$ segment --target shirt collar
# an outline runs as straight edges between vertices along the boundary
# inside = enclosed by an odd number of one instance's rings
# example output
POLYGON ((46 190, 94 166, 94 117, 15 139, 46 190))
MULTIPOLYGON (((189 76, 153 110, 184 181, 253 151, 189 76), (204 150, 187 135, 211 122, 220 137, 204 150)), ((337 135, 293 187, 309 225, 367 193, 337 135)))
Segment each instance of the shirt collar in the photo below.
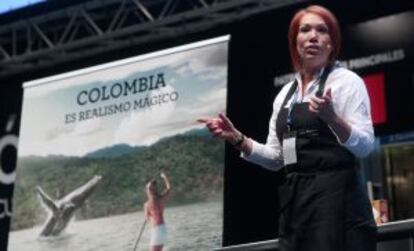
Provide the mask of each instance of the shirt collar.
MULTIPOLYGON (((314 75, 313 80, 309 83, 311 83, 309 86, 313 85, 315 83, 321 78, 323 73, 326 68, 327 67, 323 67, 314 75)), ((299 83, 297 84, 302 84, 302 80, 301 76, 299 72, 298 71, 295 75, 295 80, 299 83)), ((332 70, 338 67, 341 67, 341 65, 339 61, 335 61, 333 65, 332 70)))
MULTIPOLYGON (((324 67, 320 69, 319 72, 316 73, 313 77, 312 81, 311 81, 309 86, 313 85, 318 80, 322 75, 325 68, 326 67, 324 67)), ((295 79, 297 82, 297 83, 301 85, 302 84, 302 80, 301 76, 299 72, 298 71, 295 75, 295 79)))

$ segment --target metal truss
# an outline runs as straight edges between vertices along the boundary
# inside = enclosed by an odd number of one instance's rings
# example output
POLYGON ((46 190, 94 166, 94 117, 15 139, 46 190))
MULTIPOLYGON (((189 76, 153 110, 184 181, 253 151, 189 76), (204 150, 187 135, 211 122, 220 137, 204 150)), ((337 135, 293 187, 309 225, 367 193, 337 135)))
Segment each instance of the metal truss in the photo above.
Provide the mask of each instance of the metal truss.
POLYGON ((244 18, 249 15, 304 1, 284 0, 91 0, 81 4, 75 5, 37 16, 0 26, 0 77, 6 77, 11 75, 55 65, 131 46, 182 36, 209 29, 216 26, 228 23, 244 18))

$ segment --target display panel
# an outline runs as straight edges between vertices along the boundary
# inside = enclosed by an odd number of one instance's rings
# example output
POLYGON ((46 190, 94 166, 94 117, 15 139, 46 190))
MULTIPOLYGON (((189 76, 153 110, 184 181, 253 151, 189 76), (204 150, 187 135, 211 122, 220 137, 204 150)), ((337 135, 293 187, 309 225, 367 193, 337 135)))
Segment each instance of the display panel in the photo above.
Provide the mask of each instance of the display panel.
POLYGON ((197 118, 213 116, 226 111, 227 81, 227 54, 229 37, 225 36, 124 60, 30 82, 25 84, 18 155, 18 164, 15 188, 12 227, 9 240, 9 250, 148 250, 148 245, 163 245, 168 250, 210 250, 221 245, 222 225, 222 199, 224 156, 224 143, 211 137, 204 125, 196 122, 197 118), (153 192, 153 179, 157 182, 158 192, 153 192), (168 230, 166 241, 163 230, 159 230, 160 225, 168 230))

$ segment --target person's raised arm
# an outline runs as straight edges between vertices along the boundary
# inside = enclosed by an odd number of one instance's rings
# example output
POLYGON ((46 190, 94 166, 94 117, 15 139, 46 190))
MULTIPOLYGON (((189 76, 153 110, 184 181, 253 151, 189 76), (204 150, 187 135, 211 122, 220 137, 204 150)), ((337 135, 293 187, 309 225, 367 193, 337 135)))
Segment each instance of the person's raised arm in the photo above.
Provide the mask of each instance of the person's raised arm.
POLYGON ((171 192, 171 184, 169 179, 167 175, 162 171, 160 175, 160 176, 163 180, 164 182, 165 188, 162 194, 162 197, 167 197, 171 192))
POLYGON ((332 90, 328 89, 325 95, 320 98, 311 98, 309 110, 320 116, 329 126, 338 138, 339 142, 358 157, 363 157, 370 153, 373 148, 374 138, 374 134, 370 112, 369 96, 361 79, 356 79, 353 84, 349 83, 348 84, 351 88, 345 99, 347 101, 342 101, 343 107, 342 116, 337 115, 333 109, 332 100, 332 90))

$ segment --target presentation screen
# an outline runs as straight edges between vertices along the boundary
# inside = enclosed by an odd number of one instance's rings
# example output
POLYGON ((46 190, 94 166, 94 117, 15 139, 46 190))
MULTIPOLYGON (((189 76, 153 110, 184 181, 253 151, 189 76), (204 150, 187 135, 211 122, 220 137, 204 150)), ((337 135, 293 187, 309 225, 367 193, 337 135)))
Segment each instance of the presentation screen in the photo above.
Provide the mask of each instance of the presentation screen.
POLYGON ((190 44, 25 83, 18 154, 17 173, 13 203, 13 213, 9 244, 9 251, 95 250, 122 251, 149 250, 149 246, 163 246, 167 251, 209 250, 222 245, 222 215, 224 152, 224 143, 212 137, 204 125, 197 122, 199 118, 210 117, 226 111, 228 35, 190 44))

